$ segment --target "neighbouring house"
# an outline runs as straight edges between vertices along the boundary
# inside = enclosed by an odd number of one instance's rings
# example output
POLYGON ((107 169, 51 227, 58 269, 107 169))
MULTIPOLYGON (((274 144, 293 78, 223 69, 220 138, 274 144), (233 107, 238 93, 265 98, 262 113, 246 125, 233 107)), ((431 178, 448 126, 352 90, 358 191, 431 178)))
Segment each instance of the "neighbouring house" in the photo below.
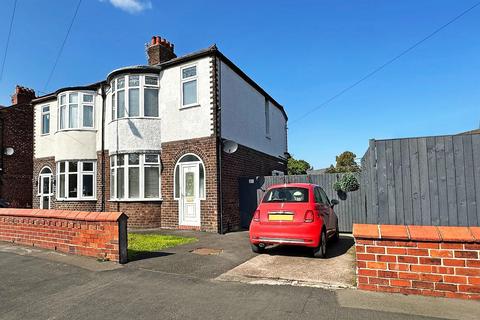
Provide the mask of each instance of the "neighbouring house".
POLYGON ((90 85, 67 87, 35 99, 33 204, 35 208, 69 209, 91 211, 123 211, 129 216, 129 226, 141 228, 152 227, 192 229, 219 232, 237 229, 240 225, 238 180, 239 176, 269 175, 273 172, 286 171, 287 140, 287 116, 283 107, 214 46, 176 58, 173 44, 155 35, 147 46, 148 65, 124 67, 113 71, 103 80, 90 85))
POLYGON ((21 86, 16 86, 14 94, 12 95, 11 106, 5 107, 0 107, 0 198, 9 203, 9 207, 15 207, 32 208, 32 184, 31 186, 33 167, 33 110, 31 102, 35 97, 35 91, 21 86))

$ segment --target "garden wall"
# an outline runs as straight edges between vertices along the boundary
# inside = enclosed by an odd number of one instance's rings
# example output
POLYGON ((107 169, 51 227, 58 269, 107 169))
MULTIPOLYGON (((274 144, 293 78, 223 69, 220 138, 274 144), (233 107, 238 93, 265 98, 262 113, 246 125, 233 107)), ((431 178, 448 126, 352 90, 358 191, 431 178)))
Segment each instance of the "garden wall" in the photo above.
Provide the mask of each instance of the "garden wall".
POLYGON ((353 233, 356 244, 357 276, 358 288, 365 290, 457 298, 480 300, 480 227, 447 227, 425 226, 383 225, 354 224, 353 233))
POLYGON ((127 263, 127 216, 119 212, 91 212, 31 209, 0 209, 0 241, 5 241, 59 251, 71 254, 87 256, 123 263, 127 263))

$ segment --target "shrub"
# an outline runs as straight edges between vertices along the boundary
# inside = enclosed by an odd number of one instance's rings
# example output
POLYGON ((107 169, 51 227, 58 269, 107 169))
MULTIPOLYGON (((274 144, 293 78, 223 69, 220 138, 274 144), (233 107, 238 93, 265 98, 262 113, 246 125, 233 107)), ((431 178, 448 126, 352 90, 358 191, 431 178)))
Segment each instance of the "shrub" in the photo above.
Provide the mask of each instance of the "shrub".
POLYGON ((351 173, 347 173, 339 180, 334 183, 333 187, 335 191, 342 191, 346 193, 348 192, 352 192, 358 190, 360 186, 358 181, 355 175, 351 173))

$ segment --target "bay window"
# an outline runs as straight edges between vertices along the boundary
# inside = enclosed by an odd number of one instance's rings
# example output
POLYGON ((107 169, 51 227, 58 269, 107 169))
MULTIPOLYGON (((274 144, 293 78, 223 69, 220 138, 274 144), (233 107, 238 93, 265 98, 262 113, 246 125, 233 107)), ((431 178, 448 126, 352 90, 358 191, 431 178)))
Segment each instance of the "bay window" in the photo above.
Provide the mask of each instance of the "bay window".
POLYGON ((159 117, 159 104, 158 100, 159 90, 159 83, 158 76, 150 75, 125 75, 115 78, 111 83, 111 88, 112 100, 111 104, 112 108, 112 120, 131 117, 159 117))
POLYGON ((61 161, 57 163, 57 182, 58 180, 57 197, 60 200, 95 200, 96 172, 96 161, 61 161))
POLYGON ((198 105, 197 86, 197 71, 196 66, 187 66, 189 67, 182 68, 181 71, 182 103, 182 107, 187 107, 194 106, 198 105))
POLYGON ((111 156, 110 163, 111 163, 110 184, 111 200, 157 200, 161 199, 160 188, 160 159, 159 154, 145 154, 132 153, 128 154, 122 154, 111 156))
POLYGON ((70 129, 78 129, 83 128, 90 129, 94 128, 94 97, 93 93, 75 92, 67 92, 60 95, 58 101, 59 108, 58 119, 59 117, 58 124, 59 130, 70 129))

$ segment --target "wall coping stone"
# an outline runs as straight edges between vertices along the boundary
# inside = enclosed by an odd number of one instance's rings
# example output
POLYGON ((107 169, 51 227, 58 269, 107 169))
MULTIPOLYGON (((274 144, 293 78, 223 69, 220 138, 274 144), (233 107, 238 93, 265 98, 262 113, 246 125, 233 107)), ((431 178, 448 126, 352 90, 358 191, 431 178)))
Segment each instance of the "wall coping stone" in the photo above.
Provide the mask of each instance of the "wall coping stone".
POLYGON ((2 208, 0 208, 0 216, 20 217, 31 218, 39 218, 72 220, 79 221, 102 222, 116 222, 122 219, 128 219, 127 215, 121 212, 94 212, 80 211, 58 210, 30 209, 2 208))
POLYGON ((354 238, 367 239, 390 240, 418 241, 433 242, 475 242, 480 243, 480 227, 427 226, 399 225, 387 225, 365 224, 353 224, 353 234, 354 238))

